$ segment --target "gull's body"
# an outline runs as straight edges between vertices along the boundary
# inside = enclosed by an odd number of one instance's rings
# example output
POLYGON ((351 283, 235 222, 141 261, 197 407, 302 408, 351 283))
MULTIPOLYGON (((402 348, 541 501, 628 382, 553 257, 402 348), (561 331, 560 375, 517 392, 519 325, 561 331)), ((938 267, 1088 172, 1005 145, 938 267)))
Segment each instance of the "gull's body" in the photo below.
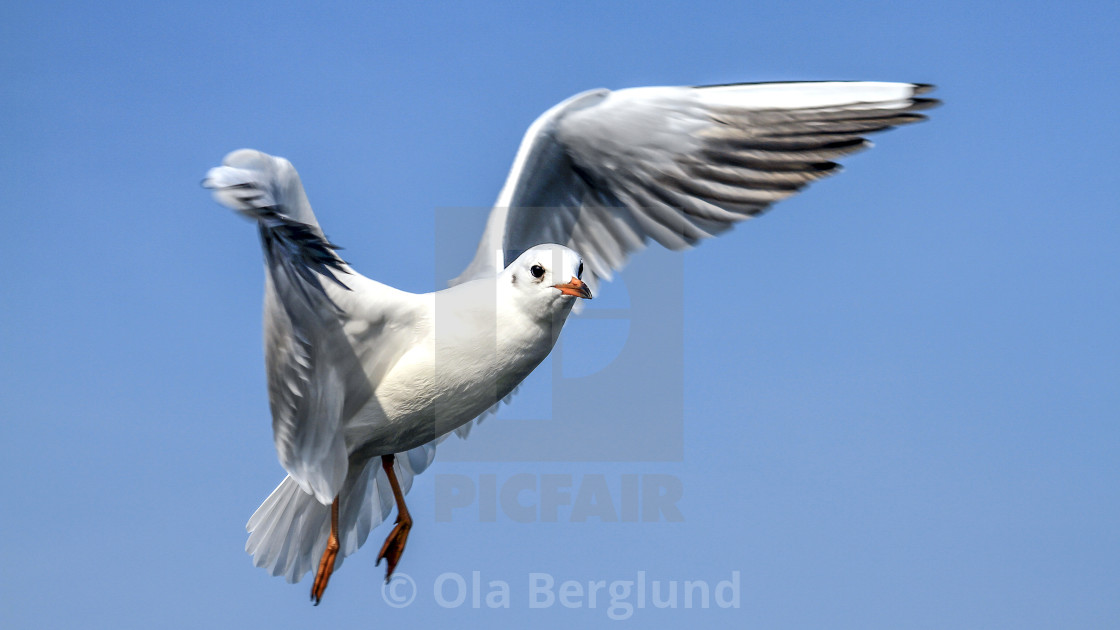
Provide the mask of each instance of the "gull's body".
POLYGON ((915 112, 937 102, 915 97, 930 88, 921 84, 834 82, 591 91, 572 97, 544 114, 529 128, 473 260, 450 288, 427 294, 406 293, 362 276, 338 259, 316 220, 294 169, 286 160, 247 150, 233 152, 206 179, 219 201, 259 222, 266 262, 265 341, 274 434, 280 461, 290 474, 250 519, 248 549, 257 565, 297 582, 322 554, 337 542, 339 560, 358 548, 396 503, 401 510, 412 476, 430 465, 438 442, 453 430, 465 431, 471 422, 506 396, 548 355, 577 297, 587 297, 651 239, 673 249, 687 248, 763 211, 811 182, 837 171, 833 159, 868 146, 862 135, 924 118, 915 112))
MULTIPOLYGON (((546 279, 543 286, 550 291, 543 304, 516 299, 517 286, 511 282, 513 267, 492 278, 475 280, 433 293, 395 297, 408 305, 408 317, 392 322, 411 343, 379 380, 368 402, 344 420, 343 431, 347 452, 373 456, 403 452, 422 446, 476 418, 505 397, 546 357, 554 345, 559 328, 571 310, 575 300, 552 289, 546 279)), ((377 365, 386 362, 378 347, 364 342, 361 337, 379 324, 375 319, 357 317, 352 316, 343 328, 350 346, 363 354, 358 358, 371 382, 377 365)), ((577 275, 580 259, 570 250, 555 246, 534 248, 535 260, 560 261, 570 278, 577 275)), ((345 312, 346 294, 360 292, 364 277, 349 291, 333 285, 328 291, 345 312)))

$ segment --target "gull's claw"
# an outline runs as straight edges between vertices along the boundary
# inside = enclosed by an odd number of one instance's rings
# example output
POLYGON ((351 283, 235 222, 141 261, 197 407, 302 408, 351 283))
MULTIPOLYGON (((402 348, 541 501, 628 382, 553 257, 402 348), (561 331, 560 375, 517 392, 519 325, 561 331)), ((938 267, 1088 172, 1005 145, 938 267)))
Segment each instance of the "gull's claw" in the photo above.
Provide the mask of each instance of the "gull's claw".
POLYGON ((337 496, 332 503, 331 512, 331 531, 318 568, 309 599, 317 606, 320 602, 331 577, 339 549, 338 526, 339 499, 337 496))
POLYGON ((385 541, 379 553, 376 565, 379 566, 382 559, 387 560, 386 581, 388 583, 403 553, 412 524, 412 520, 406 510, 404 520, 399 516, 393 529, 385 541))
POLYGON ((386 539, 379 553, 377 561, 377 566, 384 557, 387 561, 386 583, 388 583, 404 550, 411 527, 413 522, 404 500, 402 492, 394 470, 394 455, 384 455, 382 459, 382 465, 390 483, 398 510, 398 515, 395 526, 386 539))

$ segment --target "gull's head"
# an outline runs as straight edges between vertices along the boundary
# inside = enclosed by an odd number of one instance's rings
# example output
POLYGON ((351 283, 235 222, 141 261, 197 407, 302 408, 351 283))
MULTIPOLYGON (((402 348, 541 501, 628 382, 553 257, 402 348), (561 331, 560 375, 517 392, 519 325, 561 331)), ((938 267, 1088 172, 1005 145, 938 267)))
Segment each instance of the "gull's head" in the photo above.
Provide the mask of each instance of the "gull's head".
POLYGON ((519 301, 529 308, 542 311, 542 315, 560 308, 570 309, 576 298, 592 299, 592 295, 587 285, 582 282, 584 265, 581 257, 571 249, 557 244, 546 244, 533 247, 523 253, 507 267, 504 273, 514 292, 520 296, 519 301))

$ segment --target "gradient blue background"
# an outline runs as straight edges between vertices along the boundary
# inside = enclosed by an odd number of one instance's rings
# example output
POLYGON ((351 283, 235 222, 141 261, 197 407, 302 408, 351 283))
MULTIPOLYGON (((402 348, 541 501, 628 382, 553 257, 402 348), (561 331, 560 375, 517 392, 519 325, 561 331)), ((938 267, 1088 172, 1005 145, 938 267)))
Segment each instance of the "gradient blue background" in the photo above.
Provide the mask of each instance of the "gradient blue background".
MULTIPOLYGON (((611 625, 604 610, 526 609, 524 581, 531 570, 567 579, 721 579, 742 572, 739 610, 640 610, 629 622, 644 627, 744 625, 753 628, 1103 628, 1120 626, 1120 332, 1120 217, 1117 200, 1120 5, 1115 2, 619 3, 482 4, 74 3, 15 1, 0 7, 0 432, 0 626, 6 628, 423 627, 611 625), (679 462, 439 463, 418 479, 409 500, 418 521, 401 567, 427 589, 412 607, 396 611, 382 603, 374 557, 385 527, 337 574, 319 609, 307 604, 308 582, 292 587, 250 565, 242 524, 282 476, 271 442, 260 343, 261 259, 252 227, 215 205, 197 182, 229 150, 250 145, 294 160, 326 230, 360 271, 410 291, 434 288, 436 208, 488 206, 496 196, 523 131, 547 106, 586 88, 798 79, 869 79, 935 82, 945 103, 930 122, 879 136, 876 149, 847 161, 848 170, 682 258, 682 326, 683 456, 679 462), (573 475, 667 474, 682 480, 684 523, 489 523, 467 513, 446 523, 434 520, 434 477, 522 474, 573 475), (515 585, 512 610, 442 609, 432 603, 430 584, 443 571, 474 572, 515 585)), ((501 420, 481 427, 457 452, 501 434, 501 420)))

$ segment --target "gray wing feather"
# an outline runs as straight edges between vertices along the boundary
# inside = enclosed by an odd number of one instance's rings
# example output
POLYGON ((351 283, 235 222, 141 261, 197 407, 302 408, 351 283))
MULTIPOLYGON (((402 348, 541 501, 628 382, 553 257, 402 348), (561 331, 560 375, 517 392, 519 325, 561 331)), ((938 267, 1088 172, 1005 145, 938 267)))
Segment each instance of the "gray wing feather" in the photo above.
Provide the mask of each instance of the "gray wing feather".
POLYGON ((343 487, 349 465, 343 423, 371 399, 373 386, 409 345, 416 307, 406 294, 354 273, 335 253, 336 247, 325 238, 314 216, 296 172, 288 161, 247 149, 228 154, 221 167, 211 169, 204 183, 220 202, 258 222, 266 266, 264 322, 266 363, 274 439, 280 461, 300 488, 316 497, 319 502, 328 505, 343 487), (361 324, 352 335, 346 331, 351 320, 361 324))
POLYGON ((325 295, 319 296, 292 286, 291 278, 270 267, 265 291, 265 350, 270 406, 272 411, 274 440, 281 464, 304 490, 313 494, 322 502, 330 504, 345 478, 348 466, 347 452, 341 425, 347 401, 351 407, 360 401, 364 403, 372 394, 372 389, 342 329, 342 323, 335 306, 325 295), (309 294, 317 298, 307 304, 300 298, 309 294))
POLYGON ((581 253, 590 273, 583 279, 595 288, 597 278, 608 278, 651 239, 670 249, 686 249, 766 210, 811 183, 838 171, 837 159, 870 146, 864 135, 925 119, 917 111, 937 105, 937 101, 916 96, 933 88, 920 84, 853 82, 820 82, 628 89, 615 92, 597 90, 580 94, 549 110, 530 127, 506 184, 492 213, 474 261, 452 284, 497 272, 527 248, 546 242, 562 243, 581 253))

